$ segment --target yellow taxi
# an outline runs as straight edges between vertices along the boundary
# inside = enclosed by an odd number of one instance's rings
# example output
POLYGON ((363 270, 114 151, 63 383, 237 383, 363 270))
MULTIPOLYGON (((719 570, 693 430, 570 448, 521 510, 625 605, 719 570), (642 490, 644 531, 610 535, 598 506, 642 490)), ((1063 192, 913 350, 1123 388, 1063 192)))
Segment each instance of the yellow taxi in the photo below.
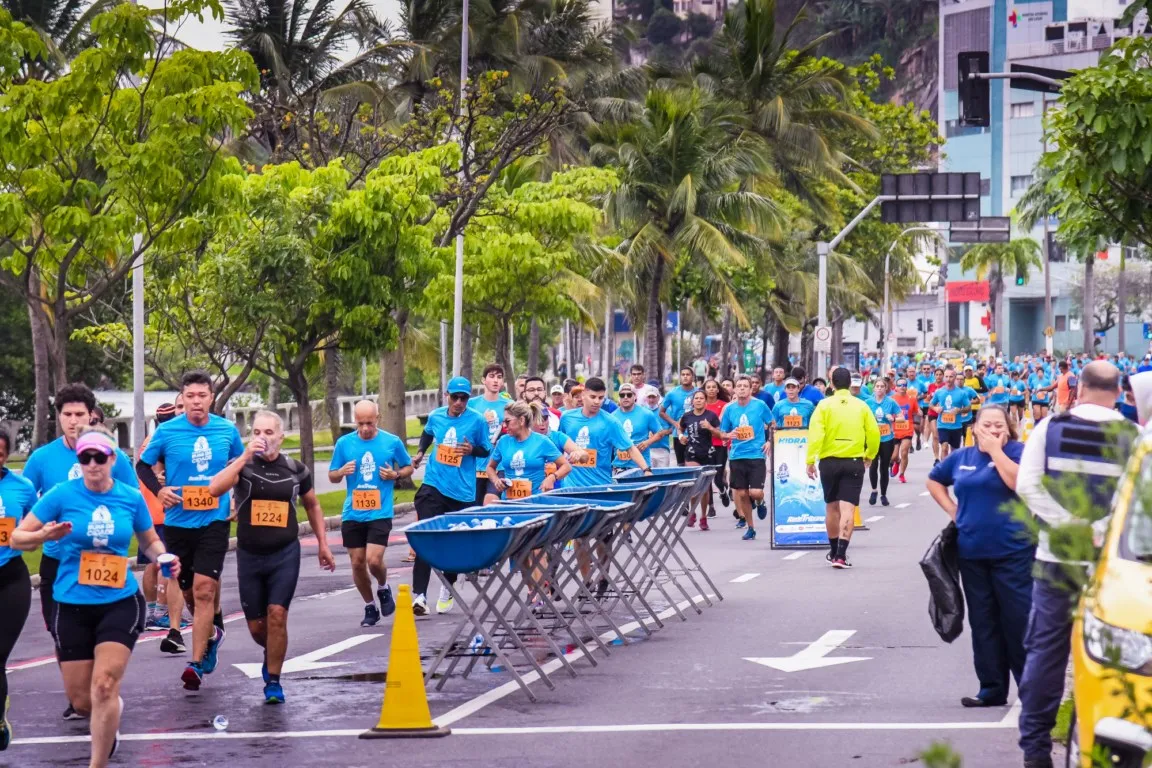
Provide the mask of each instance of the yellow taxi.
POLYGON ((1118 488, 1111 524, 1104 541, 1102 552, 1078 610, 1072 633, 1072 656, 1074 671, 1074 713, 1070 733, 1067 766, 1077 768, 1104 765, 1138 768, 1144 765, 1146 754, 1152 753, 1152 434, 1140 440, 1118 488), (1098 747, 1112 753, 1104 762, 1093 762, 1093 751, 1098 747))

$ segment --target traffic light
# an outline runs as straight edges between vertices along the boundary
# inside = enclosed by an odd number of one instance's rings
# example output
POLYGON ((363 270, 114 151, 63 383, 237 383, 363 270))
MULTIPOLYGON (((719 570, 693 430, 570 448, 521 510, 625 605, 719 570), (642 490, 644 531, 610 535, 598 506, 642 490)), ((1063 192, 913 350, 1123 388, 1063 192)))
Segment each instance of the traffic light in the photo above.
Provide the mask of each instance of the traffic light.
POLYGON ((975 74, 985 74, 989 72, 990 58, 988 51, 958 53, 959 124, 963 126, 986 127, 990 126, 990 81, 971 77, 975 74))
POLYGON ((927 322, 927 331, 930 333, 934 331, 934 320, 932 319, 928 319, 927 322))
POLYGON ((1017 265, 1015 281, 1016 286, 1021 286, 1025 285, 1026 281, 1026 277, 1024 273, 1023 267, 1017 265))
POLYGON ((924 322, 922 318, 916 319, 917 327, 917 331, 921 333, 924 329, 924 322))

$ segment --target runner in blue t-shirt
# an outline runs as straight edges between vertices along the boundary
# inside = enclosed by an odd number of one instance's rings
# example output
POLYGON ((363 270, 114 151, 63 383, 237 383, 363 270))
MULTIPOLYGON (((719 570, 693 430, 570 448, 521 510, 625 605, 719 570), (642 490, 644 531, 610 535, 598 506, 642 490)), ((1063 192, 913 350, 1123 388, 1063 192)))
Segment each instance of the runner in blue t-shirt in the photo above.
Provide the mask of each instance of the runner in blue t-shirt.
MULTIPOLYGON (((481 415, 487 425, 489 446, 494 446, 502 433, 505 409, 510 400, 502 391, 505 379, 503 368, 495 363, 485 366, 482 375, 484 392, 479 397, 471 397, 468 402, 468 407, 481 415)), ((487 478, 483 462, 476 462, 475 487, 475 504, 482 504, 487 487, 487 478)))
POLYGON ((516 500, 553 490, 556 482, 572 471, 570 465, 555 441, 533 429, 536 423, 547 424, 543 408, 539 403, 526 403, 518 401, 507 405, 504 424, 506 434, 499 439, 488 461, 486 472, 490 482, 490 487, 484 503, 493 503, 500 499, 516 500))
MULTIPOLYGON (((428 418, 412 463, 417 470, 428 455, 428 462, 423 481, 415 496, 414 501, 418 519, 423 520, 474 506, 476 500, 477 472, 491 452, 489 437, 491 429, 484 416, 468 406, 472 389, 470 381, 464 377, 456 377, 447 382, 446 393, 449 404, 433 411, 428 418)), ((428 614, 426 594, 431 575, 431 565, 417 556, 413 570, 413 610, 416 615, 428 614)), ((438 612, 445 613, 451 610, 454 602, 450 591, 442 585, 437 605, 438 612)), ((455 582, 455 574, 449 578, 455 582)))
POLYGON ((23 629, 30 610, 32 590, 30 575, 20 552, 11 548, 11 536, 25 515, 36 502, 36 491, 28 480, 6 468, 5 464, 11 451, 12 441, 8 433, 0 429, 0 615, 3 619, 0 623, 0 751, 6 750, 12 739, 12 732, 7 720, 8 692, 6 665, 10 655, 23 629))
MULTIPOLYGON (((134 534, 141 548, 154 562, 167 552, 153 528, 151 516, 141 493, 134 487, 114 479, 112 471, 118 459, 115 440, 100 427, 79 434, 74 451, 82 469, 82 477, 57 485, 37 502, 11 537, 13 548, 29 552, 48 540, 60 541, 59 566, 55 582, 55 614, 53 618, 58 658, 68 697, 80 715, 90 715, 92 764, 103 765, 116 748, 117 732, 124 704, 116 695, 136 641, 144 628, 146 602, 129 567, 127 554, 134 534), (112 689, 113 696, 93 697, 93 672, 107 678, 99 683, 112 689)), ((181 573, 180 560, 174 557, 170 565, 174 575, 181 573)))
POLYGON ((192 371, 183 376, 181 390, 186 413, 158 426, 136 466, 140 482, 150 490, 165 507, 165 543, 184 565, 179 580, 179 585, 193 614, 193 657, 181 677, 185 690, 198 691, 204 675, 213 673, 218 663, 218 650, 225 637, 220 606, 220 581, 230 534, 229 514, 231 510, 229 493, 216 498, 208 491, 212 478, 245 451, 237 427, 230 421, 209 412, 214 395, 211 376, 202 371, 192 371), (165 483, 163 488, 153 468, 163 462, 165 483))
POLYGON ((884 377, 876 380, 873 395, 866 402, 878 425, 880 440, 877 458, 869 466, 870 493, 869 504, 875 505, 877 497, 877 479, 879 479, 879 497, 883 506, 888 506, 887 491, 892 468, 892 458, 897 445, 894 429, 896 420, 904 418, 903 408, 888 394, 888 381, 884 377))
POLYGON ((1057 384, 1045 367, 1038 367, 1028 378, 1028 388, 1033 411, 1033 420, 1037 423, 1048 415, 1052 393, 1057 384))
POLYGON ((944 386, 937 389, 930 404, 938 411, 937 426, 940 448, 940 460, 946 458, 949 453, 962 447, 964 431, 964 412, 971 408, 972 391, 966 387, 957 386, 957 374, 953 369, 944 372, 944 386))
MULTIPOLYGON (((667 393, 664 397, 659 412, 659 416, 669 427, 670 433, 678 429, 680 420, 684 413, 691 410, 690 400, 696 390, 694 373, 690 367, 686 366, 680 369, 680 385, 667 393)), ((678 466, 685 466, 685 446, 681 444, 679 440, 673 440, 673 448, 676 461, 678 466)))
MULTIPOLYGON (((636 405, 635 389, 626 381, 619 390, 620 406, 611 416, 619 422, 625 433, 641 453, 647 465, 651 466, 650 449, 655 445, 660 445, 662 440, 672 431, 664 427, 656 413, 647 408, 636 405)), ((636 464, 631 459, 630 451, 615 451, 612 463, 612 469, 615 474, 635 468, 636 464)))
POLYGON ((1018 421, 1022 421, 1024 417, 1024 412, 1027 389, 1027 382, 1023 379, 1018 371, 1015 370, 1010 373, 1009 392, 1009 406, 1013 414, 1018 421))
POLYGON ((751 541, 756 537, 753 514, 753 507, 761 520, 766 519, 767 511, 763 500, 767 466, 765 459, 771 449, 766 437, 773 423, 773 417, 766 404, 751 397, 751 380, 746 376, 740 376, 735 383, 735 399, 726 406, 721 415, 721 439, 731 441, 729 453, 729 483, 737 509, 744 519, 737 522, 737 528, 748 526, 742 539, 751 541))
POLYGON ((809 401, 799 397, 799 382, 793 378, 789 378, 784 383, 785 399, 776 403, 772 410, 772 417, 776 429, 807 429, 815 406, 809 401))
POLYGON ((1010 376, 1006 374, 1003 364, 997 364, 993 374, 987 375, 984 379, 988 392, 986 403, 1005 406, 1009 403, 1011 395, 1010 391, 1012 382, 1010 376))
POLYGON ((413 468, 406 446, 398 436, 378 428, 378 405, 370 400, 361 400, 352 408, 357 431, 340 437, 335 444, 328 473, 330 483, 345 483, 346 491, 341 520, 342 543, 348 552, 354 583, 365 605, 361 626, 372 626, 395 611, 395 602, 388 584, 384 557, 393 525, 395 483, 411 477, 413 468), (378 583, 373 597, 371 580, 374 576, 378 583))

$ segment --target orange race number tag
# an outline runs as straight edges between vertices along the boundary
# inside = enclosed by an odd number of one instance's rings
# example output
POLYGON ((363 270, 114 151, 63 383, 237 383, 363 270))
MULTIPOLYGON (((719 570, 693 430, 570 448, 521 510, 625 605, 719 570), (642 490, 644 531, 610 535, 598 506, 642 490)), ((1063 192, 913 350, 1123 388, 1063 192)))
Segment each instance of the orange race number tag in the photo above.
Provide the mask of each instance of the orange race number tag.
POLYGON ((366 489, 362 490, 353 490, 352 507, 353 510, 365 511, 378 510, 381 508, 381 502, 380 491, 377 489, 366 489))
POLYGON ((10 546, 11 536, 16 527, 16 518, 0 517, 0 546, 10 546))
POLYGON ((98 587, 115 588, 122 588, 126 585, 127 565, 127 558, 119 555, 94 552, 82 550, 78 581, 81 585, 98 587))
POLYGON ((798 415, 786 415, 783 419, 783 426, 786 428, 796 428, 794 429, 802 428, 803 421, 803 417, 798 415))
POLYGON ((1005 392, 1005 388, 1002 386, 997 386, 993 388, 993 394, 1002 394, 1005 392))
POLYGON ((573 462, 573 466, 584 468, 596 468, 596 463, 597 453, 596 449, 585 449, 585 458, 581 461, 577 462, 573 462))
POLYGON ((526 498, 531 495, 532 491, 531 481, 526 479, 513 479, 506 493, 508 499, 521 499, 526 498))
POLYGON ((948 424, 954 424, 956 421, 956 414, 954 413, 947 412, 940 415, 940 419, 941 423, 948 424))
POLYGON ((630 450, 617 450, 617 456, 618 460, 623 461, 631 461, 630 450))
POLYGON ((905 419, 897 419, 895 422, 895 429, 898 431, 902 431, 907 429, 909 425, 908 421, 905 419))
POLYGON ((886 437, 890 435, 892 431, 891 426, 887 423, 879 423, 879 433, 881 437, 886 437))
POLYGON ((734 432, 736 440, 749 440, 753 439, 754 435, 753 427, 749 426, 738 426, 734 432))
POLYGON ((210 494, 207 486, 183 486, 181 490, 182 504, 186 511, 210 511, 219 509, 219 498, 210 494))
POLYGON ((436 458, 438 462, 447 466, 458 467, 462 465, 463 456, 457 452, 455 446, 437 445, 436 458))
POLYGON ((251 525, 256 526, 262 526, 284 528, 288 526, 289 504, 285 501, 253 500, 251 504, 251 525))

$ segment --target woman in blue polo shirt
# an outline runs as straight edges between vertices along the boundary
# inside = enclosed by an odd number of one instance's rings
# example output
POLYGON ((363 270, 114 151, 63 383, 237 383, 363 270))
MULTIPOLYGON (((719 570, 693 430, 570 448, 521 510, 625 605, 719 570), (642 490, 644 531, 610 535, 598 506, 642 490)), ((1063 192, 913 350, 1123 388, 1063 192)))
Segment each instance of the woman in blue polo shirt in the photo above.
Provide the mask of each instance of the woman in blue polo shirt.
POLYGON ((1015 492, 1019 461, 1023 450, 1004 406, 987 404, 979 410, 973 432, 976 445, 956 450, 931 471, 926 488, 957 526, 961 577, 972 634, 974 664, 980 686, 977 696, 961 698, 964 707, 1003 706, 1007 701, 1010 674, 1019 682, 1025 661, 1024 636, 1031 605, 1032 569, 1035 546, 1024 523, 1014 515, 1019 500, 1015 492), (953 488, 954 501, 947 488, 953 488))
POLYGON ((0 615, 3 619, 0 623, 0 751, 6 750, 12 739, 11 727, 7 720, 8 692, 6 673, 6 663, 19 637, 29 613, 31 602, 31 585, 29 573, 20 553, 9 546, 11 535, 23 517, 35 504, 36 492, 31 482, 4 467, 11 448, 11 437, 0 429, 0 615))
MULTIPOLYGON (((154 563, 167 552, 152 526, 151 516, 140 491, 112 477, 118 451, 111 435, 99 427, 80 433, 74 450, 83 476, 57 485, 40 499, 22 521, 12 537, 12 548, 29 552, 47 541, 60 541, 60 564, 54 584, 55 606, 54 624, 58 659, 69 700, 80 714, 90 715, 91 766, 104 766, 117 749, 116 735, 123 708, 119 686, 138 636, 144 629, 146 603, 126 559, 133 534, 137 537, 140 547, 154 563)), ((171 577, 179 575, 179 560, 172 557, 171 577)))

